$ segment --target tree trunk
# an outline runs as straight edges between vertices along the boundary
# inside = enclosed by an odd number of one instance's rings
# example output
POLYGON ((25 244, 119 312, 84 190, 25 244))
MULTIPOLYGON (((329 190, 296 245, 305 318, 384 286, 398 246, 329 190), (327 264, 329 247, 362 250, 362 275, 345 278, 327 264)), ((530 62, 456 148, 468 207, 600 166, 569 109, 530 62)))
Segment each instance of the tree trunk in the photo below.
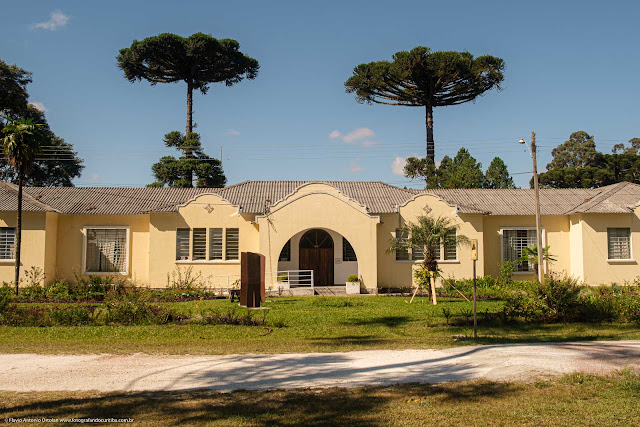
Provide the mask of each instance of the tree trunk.
POLYGON ((437 305, 437 301, 435 283, 435 272, 430 272, 430 281, 431 287, 432 301, 433 305, 437 305))
MULTIPOLYGON (((192 119, 193 107, 193 85, 191 81, 187 81, 187 115, 186 126, 185 141, 190 140, 190 135, 193 131, 193 123, 192 119)), ((193 187, 193 169, 189 169, 188 174, 186 177, 193 187)), ((185 150, 187 158, 193 158, 193 154, 191 149, 185 150)))
POLYGON ((24 167, 21 162, 18 168, 18 190, 17 223, 15 238, 16 238, 15 251, 15 283, 16 288, 15 290, 17 296, 19 292, 20 261, 21 243, 22 213, 22 199, 23 187, 24 167))
POLYGON ((435 148, 433 132, 433 109, 431 105, 425 106, 426 112, 426 137, 427 145, 426 143, 427 153, 427 157, 428 157, 435 162, 435 148))

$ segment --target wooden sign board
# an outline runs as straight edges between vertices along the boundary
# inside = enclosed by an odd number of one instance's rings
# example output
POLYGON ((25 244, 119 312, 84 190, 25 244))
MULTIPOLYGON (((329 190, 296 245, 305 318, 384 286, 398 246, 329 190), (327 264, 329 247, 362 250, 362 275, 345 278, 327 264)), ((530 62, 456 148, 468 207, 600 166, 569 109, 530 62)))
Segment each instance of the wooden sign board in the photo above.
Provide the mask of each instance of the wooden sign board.
POLYGON ((476 239, 471 239, 471 259, 475 261, 478 260, 478 240, 476 239))
POLYGON ((265 301, 265 258, 262 254, 247 252, 241 252, 241 278, 240 301, 240 305, 245 307, 252 308, 260 307, 260 303, 265 301))

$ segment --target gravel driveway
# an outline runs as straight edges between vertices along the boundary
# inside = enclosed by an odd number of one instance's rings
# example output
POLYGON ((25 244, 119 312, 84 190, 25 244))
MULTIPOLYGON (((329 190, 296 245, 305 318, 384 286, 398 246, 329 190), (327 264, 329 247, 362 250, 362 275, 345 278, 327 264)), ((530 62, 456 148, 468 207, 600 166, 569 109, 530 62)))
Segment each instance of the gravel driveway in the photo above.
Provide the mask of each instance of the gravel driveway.
POLYGON ((640 367, 640 341, 594 342, 468 346, 439 350, 379 350, 331 353, 257 355, 187 356, 136 354, 126 355, 64 355, 0 354, 0 389, 10 391, 53 391, 94 390, 106 392, 206 389, 225 391, 240 389, 261 389, 377 385, 411 382, 431 383, 483 379, 503 381, 529 380, 579 371, 589 373, 605 373, 628 366, 640 367))

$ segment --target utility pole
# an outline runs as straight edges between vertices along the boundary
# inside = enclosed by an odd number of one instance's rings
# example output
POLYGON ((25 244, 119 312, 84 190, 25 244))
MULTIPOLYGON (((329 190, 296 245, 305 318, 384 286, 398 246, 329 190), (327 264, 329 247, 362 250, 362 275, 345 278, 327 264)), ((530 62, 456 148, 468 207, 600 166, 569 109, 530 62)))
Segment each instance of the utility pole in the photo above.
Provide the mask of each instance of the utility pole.
POLYGON ((535 193, 536 205, 536 245, 538 248, 538 282, 542 283, 544 280, 544 249, 542 246, 542 225, 540 217, 540 188, 538 185, 538 166, 536 142, 536 133, 531 131, 531 148, 524 139, 519 140, 520 144, 526 144, 531 154, 531 158, 533 161, 533 189, 535 193))
POLYGON ((533 174, 535 198, 536 210, 536 222, 537 242, 538 264, 538 279, 541 284, 544 280, 544 265, 542 239, 541 218, 540 206, 539 187, 537 165, 537 149, 535 139, 535 132, 531 131, 531 148, 533 164, 533 174))
MULTIPOLYGON (((544 265, 542 239, 541 217, 540 206, 539 187, 537 165, 537 150, 535 138, 535 132, 531 131, 531 145, 529 148, 533 163, 533 174, 536 215, 536 227, 537 247, 538 269, 538 280, 541 284, 544 280, 544 265)), ((520 143, 522 144, 526 144, 525 140, 521 138, 520 143)))

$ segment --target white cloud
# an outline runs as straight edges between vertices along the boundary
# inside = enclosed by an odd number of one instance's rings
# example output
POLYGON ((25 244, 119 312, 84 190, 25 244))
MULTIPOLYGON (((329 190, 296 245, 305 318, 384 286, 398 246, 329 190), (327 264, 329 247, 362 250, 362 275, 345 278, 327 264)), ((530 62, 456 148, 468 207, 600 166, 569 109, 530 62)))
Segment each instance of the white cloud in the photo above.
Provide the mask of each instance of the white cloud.
POLYGON ((229 129, 228 131, 227 129, 226 135, 231 135, 235 136, 240 135, 240 132, 238 130, 234 129, 229 129))
POLYGON ((48 111, 46 107, 43 103, 39 102, 31 102, 30 105, 34 107, 38 110, 42 112, 46 112, 48 111))
POLYGON ((348 170, 352 173, 357 173, 362 171, 363 169, 358 163, 360 159, 361 158, 357 158, 354 160, 349 162, 349 166, 348 170))
POLYGON ((392 173, 395 175, 404 176, 404 167, 406 163, 406 158, 398 156, 396 156, 391 165, 392 173))
POLYGON ((343 141, 347 143, 352 143, 364 138, 371 137, 375 136, 375 132, 368 128, 359 128, 343 136, 343 141))
POLYGON ((50 20, 43 22, 31 24, 31 29, 41 29, 45 30, 54 31, 67 25, 70 18, 70 16, 63 13, 59 10, 50 13, 50 20))
POLYGON ((98 181, 100 179, 100 175, 96 173, 95 173, 90 176, 89 181, 92 182, 98 181))
POLYGON ((328 135, 330 139, 336 139, 341 137, 342 135, 340 131, 336 130, 335 130, 331 132, 330 131, 329 135, 328 135))
POLYGON ((360 142, 362 139, 361 145, 364 147, 369 147, 381 144, 380 143, 369 138, 375 137, 375 132, 368 128, 358 128, 346 134, 342 134, 339 130, 336 129, 329 133, 328 137, 331 139, 340 139, 344 142, 350 144, 354 144, 360 142))

